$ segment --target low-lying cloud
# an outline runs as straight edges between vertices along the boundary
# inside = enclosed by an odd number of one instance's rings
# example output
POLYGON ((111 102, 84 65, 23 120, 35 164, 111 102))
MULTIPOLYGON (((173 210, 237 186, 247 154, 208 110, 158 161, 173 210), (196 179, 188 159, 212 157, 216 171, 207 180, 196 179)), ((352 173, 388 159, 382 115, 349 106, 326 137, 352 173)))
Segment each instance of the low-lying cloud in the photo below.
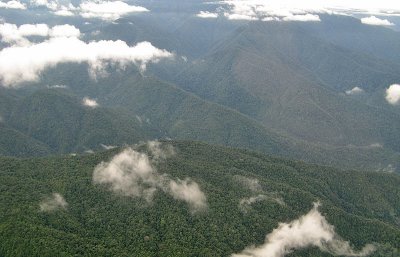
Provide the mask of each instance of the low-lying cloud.
POLYGON ((94 99, 90 99, 89 97, 84 97, 82 101, 82 103, 83 105, 91 108, 95 108, 99 106, 98 102, 94 99))
POLYGON ((348 95, 358 95, 364 93, 364 90, 362 88, 358 87, 355 87, 351 89, 344 92, 348 95))
POLYGON ((53 193, 51 197, 49 197, 44 200, 39 204, 40 210, 40 211, 45 212, 50 212, 55 211, 61 209, 66 209, 68 205, 68 204, 62 195, 58 193, 53 193))
POLYGON ((116 66, 123 69, 129 64, 136 64, 142 72, 146 69, 146 65, 150 62, 157 63, 160 59, 173 57, 172 53, 155 47, 149 42, 141 42, 134 46, 128 46, 125 42, 120 40, 114 41, 109 40, 95 41, 87 43, 75 37, 59 37, 51 38, 43 42, 26 46, 14 46, 5 48, 0 51, 0 79, 5 87, 10 87, 22 82, 27 82, 38 81, 41 72, 62 63, 81 63, 85 62, 89 64, 89 71, 91 76, 94 77, 99 74, 104 75, 104 67, 108 64, 116 66))
POLYGON ((66 25, 57 25, 51 28, 50 28, 45 24, 25 24, 18 26, 14 24, 6 23, 0 25, 0 31, 1 41, 12 45, 27 46, 31 44, 28 38, 33 36, 42 37, 78 37, 82 34, 79 29, 72 25, 64 24, 66 25))
POLYGON ((378 26, 394 26, 395 24, 386 19, 381 19, 375 16, 369 16, 371 17, 366 17, 361 19, 361 22, 364 24, 378 26))
POLYGON ((239 207, 242 212, 246 213, 250 210, 252 205, 259 202, 266 201, 272 201, 277 203, 281 205, 285 205, 284 200, 276 193, 272 192, 268 192, 264 190, 257 179, 236 175, 234 179, 241 184, 244 190, 249 190, 253 195, 249 197, 243 198, 239 200, 239 207))
POLYGON ((106 150, 110 150, 115 148, 118 146, 110 145, 100 144, 100 146, 106 150))
POLYGON ((246 198, 242 198, 239 202, 239 207, 242 212, 247 213, 250 209, 251 211, 251 206, 256 203, 266 201, 272 201, 277 203, 281 205, 285 205, 285 204, 282 198, 274 194, 267 193, 269 194, 260 194, 246 198))
POLYGON ((159 174, 153 164, 157 158, 161 158, 164 156, 168 156, 169 152, 161 154, 162 148, 155 149, 161 145, 157 143, 150 142, 147 146, 149 151, 152 152, 153 158, 150 158, 147 154, 136 151, 131 148, 128 148, 113 157, 110 162, 102 162, 96 167, 93 173, 93 182, 96 184, 102 184, 107 185, 109 189, 115 193, 134 198, 141 198, 151 202, 156 192, 161 191, 172 196, 174 199, 183 201, 187 203, 193 212, 203 210, 207 208, 206 198, 205 194, 201 190, 198 184, 189 178, 185 178, 184 180, 171 178, 168 174, 159 174))
POLYGON ((329 224, 325 217, 318 211, 318 204, 315 204, 313 209, 308 213, 300 218, 289 223, 282 223, 267 236, 264 244, 258 247, 252 246, 247 248, 242 252, 238 254, 233 254, 232 257, 282 257, 291 252, 297 249, 301 249, 309 247, 318 247, 321 251, 329 253, 333 255, 346 256, 367 256, 371 254, 375 251, 375 247, 371 244, 367 245, 360 251, 353 250, 348 241, 344 241, 335 231, 333 226, 329 224))
POLYGON ((26 9, 26 5, 17 0, 10 0, 12 1, 8 1, 6 2, 0 1, 0 8, 11 9, 26 9))
POLYGON ((392 105, 396 105, 400 104, 400 85, 398 84, 392 84, 386 91, 386 99, 388 103, 392 105))

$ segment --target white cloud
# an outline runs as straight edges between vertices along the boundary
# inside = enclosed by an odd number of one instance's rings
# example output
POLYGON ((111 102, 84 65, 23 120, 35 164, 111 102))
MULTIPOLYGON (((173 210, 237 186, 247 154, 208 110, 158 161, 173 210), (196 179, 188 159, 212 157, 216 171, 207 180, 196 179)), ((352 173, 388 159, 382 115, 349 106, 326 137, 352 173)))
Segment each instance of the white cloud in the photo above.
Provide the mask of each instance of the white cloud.
POLYGON ((320 17, 318 15, 312 14, 300 14, 296 15, 293 15, 287 16, 282 19, 285 21, 300 21, 304 22, 311 21, 320 21, 320 17))
MULTIPOLYGON (((110 162, 103 162, 97 165, 93 173, 93 182, 96 184, 103 184, 107 185, 109 189, 115 193, 135 198, 141 198, 151 202, 155 193, 159 190, 170 195, 177 200, 181 200, 187 203, 192 211, 196 211, 203 210, 207 207, 205 194, 201 190, 197 183, 188 178, 183 180, 170 178, 169 174, 159 174, 153 164, 154 160, 150 158, 147 154, 141 153, 136 151, 131 148, 128 148, 123 151, 112 158, 110 162)), ((161 148, 157 150, 155 155, 158 157, 166 156, 166 154, 160 154, 161 148)), ((160 144, 153 144, 153 148, 160 144)))
POLYGON ((375 16, 369 16, 371 17, 366 17, 361 19, 361 21, 363 24, 379 26, 394 26, 395 24, 390 22, 389 20, 385 19, 381 19, 375 16))
POLYGON ((78 63, 87 62, 90 67, 90 72, 92 76, 101 73, 104 69, 105 64, 117 65, 122 68, 131 63, 138 65, 142 71, 146 69, 146 64, 150 62, 157 62, 163 58, 170 58, 173 56, 170 52, 156 48, 150 42, 141 42, 134 46, 128 46, 125 42, 120 40, 114 41, 95 41, 87 43, 76 38, 56 37, 40 43, 27 46, 16 46, 5 48, 0 51, 0 79, 4 85, 9 87, 25 81, 37 81, 41 72, 60 63, 78 63))
POLYGON ((230 13, 225 13, 224 16, 230 20, 257 20, 258 18, 253 16, 244 14, 230 13))
POLYGON ((400 85, 396 84, 392 84, 387 90, 386 88, 386 101, 389 101, 387 102, 393 105, 396 105, 400 103, 400 85))
POLYGON ((301 1, 295 0, 224 0, 217 2, 222 6, 225 17, 232 19, 241 20, 286 21, 319 21, 318 13, 326 13, 351 14, 390 15, 400 15, 400 5, 398 1, 387 0, 379 1, 335 0, 326 1, 316 0, 305 0, 301 1))
POLYGON ((244 251, 238 254, 233 254, 232 257, 282 257, 294 250, 310 247, 318 247, 321 251, 328 252, 334 255, 345 256, 367 256, 372 253, 376 248, 372 245, 367 245, 359 252, 354 251, 351 247, 349 242, 343 240, 336 233, 333 226, 329 224, 325 217, 318 211, 318 204, 315 204, 314 208, 307 214, 289 223, 282 223, 267 236, 264 244, 258 247, 253 246, 245 249, 244 251))
POLYGON ((149 10, 141 6, 130 5, 123 1, 112 1, 94 0, 84 1, 79 4, 79 6, 75 6, 71 3, 66 4, 60 0, 31 0, 31 5, 38 6, 42 6, 46 7, 50 10, 56 15, 61 16, 70 16, 79 15, 85 18, 97 18, 110 21, 114 20, 131 13, 148 12, 149 10))
POLYGON ((175 199, 180 200, 187 202, 190 206, 192 210, 203 210, 207 207, 205 194, 203 193, 197 183, 187 178, 183 180, 178 179, 176 180, 170 180, 169 185, 169 192, 175 199))
POLYGON ((66 24, 64 25, 58 25, 53 27, 49 32, 49 36, 52 37, 80 37, 81 33, 79 29, 74 26, 66 24))
POLYGON ((357 95, 365 92, 364 91, 362 88, 358 87, 355 87, 350 90, 345 91, 346 94, 349 95, 357 95))
POLYGON ((40 209, 40 211, 47 212, 55 211, 59 209, 66 209, 68 205, 68 203, 67 203, 62 195, 58 193, 53 193, 51 197, 49 197, 41 202, 39 205, 40 209))
POLYGON ((18 27, 14 24, 5 23, 0 25, 0 29, 1 41, 5 42, 9 44, 13 44, 21 46, 27 46, 32 43, 26 38, 32 36, 49 37, 80 37, 80 30, 72 25, 57 25, 50 29, 46 24, 23 24, 18 27))
POLYGON ((96 100, 88 98, 89 97, 84 97, 82 101, 82 103, 83 105, 91 108, 95 108, 99 106, 99 105, 96 100))
POLYGON ((13 9, 26 9, 26 5, 17 0, 13 0, 6 2, 0 1, 0 8, 13 9))
POLYGON ((110 145, 100 144, 105 150, 110 150, 116 148, 117 146, 110 145))
POLYGON ((48 85, 47 88, 54 89, 65 89, 69 87, 65 85, 64 85, 48 85))
POLYGON ((143 7, 139 6, 133 6, 121 1, 101 1, 97 2, 91 1, 80 3, 79 8, 79 12, 82 17, 87 18, 98 18, 106 20, 114 20, 120 18, 120 17, 130 13, 141 12, 148 12, 149 10, 143 7))
POLYGON ((400 85, 398 84, 392 84, 386 91, 386 98, 387 102, 391 104, 391 105, 395 105, 400 104, 400 85))
POLYGON ((18 27, 14 24, 5 23, 0 25, 0 29, 1 41, 11 44, 27 45, 31 42, 25 37, 34 36, 43 36, 41 37, 47 36, 49 32, 49 27, 45 24, 25 24, 18 27))
POLYGON ((63 16, 67 17, 74 16, 74 13, 71 11, 67 9, 63 8, 62 9, 55 11, 54 12, 55 15, 59 16, 63 16))
POLYGON ((213 13, 206 11, 200 11, 196 16, 200 18, 216 18, 218 17, 218 13, 213 13))

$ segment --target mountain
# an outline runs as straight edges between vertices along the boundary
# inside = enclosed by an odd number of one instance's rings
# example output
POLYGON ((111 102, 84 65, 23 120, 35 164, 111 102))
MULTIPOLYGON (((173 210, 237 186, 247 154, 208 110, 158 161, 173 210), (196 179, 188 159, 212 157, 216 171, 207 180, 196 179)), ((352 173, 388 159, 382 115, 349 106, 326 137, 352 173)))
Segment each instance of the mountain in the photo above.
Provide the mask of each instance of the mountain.
POLYGON ((84 67, 71 65, 57 70, 59 72, 51 71, 43 75, 43 83, 51 85, 57 82, 68 85, 68 90, 81 97, 90 95, 96 98, 102 106, 112 109, 116 108, 121 112, 135 119, 139 118, 146 122, 148 129, 152 129, 157 132, 153 138, 191 139, 229 146, 253 149, 266 153, 294 158, 327 165, 338 165, 342 167, 381 170, 389 166, 398 167, 399 161, 398 155, 394 150, 384 149, 378 145, 358 146, 354 145, 336 146, 320 143, 314 143, 292 137, 268 128, 259 121, 251 117, 226 106, 199 97, 170 83, 161 80, 151 75, 142 75, 133 67, 128 68, 123 72, 110 73, 108 77, 95 80, 90 79, 84 67), (74 74, 73 78, 68 74, 74 74))
MULTIPOLYGON (((113 65, 106 66, 107 76, 93 79, 87 74, 88 64, 63 63, 51 68, 40 74, 40 80, 34 83, 27 83, 16 89, 2 89, 0 93, 0 115, 4 116, 3 125, 22 136, 32 139, 25 142, 39 143, 51 153, 81 152, 92 149, 99 149, 101 144, 110 146, 137 143, 142 140, 165 138, 197 140, 229 146, 246 148, 268 153, 337 167, 376 170, 398 169, 400 160, 398 132, 400 128, 400 119, 397 107, 391 107, 384 101, 384 88, 399 79, 399 66, 388 60, 337 44, 317 31, 320 25, 305 25, 297 23, 257 22, 234 22, 221 18, 204 20, 185 13, 178 16, 167 12, 156 16, 147 14, 124 17, 112 23, 106 22, 83 24, 81 18, 68 17, 81 27, 84 41, 124 39, 131 46, 142 40, 148 40, 158 47, 175 52, 175 59, 148 65, 145 73, 132 65, 116 70, 113 65), (99 108, 90 108, 82 106, 83 97, 95 98, 100 104, 99 108), (357 85, 366 91, 360 95, 347 95, 343 93, 357 85), (54 89, 55 84, 66 88, 54 89)), ((331 16, 324 16, 321 23, 349 24, 355 21, 343 17, 330 21, 331 16)), ((3 141, 3 155, 14 155, 14 150, 7 153, 7 141, 3 141)), ((33 151, 21 152, 17 156, 30 156, 33 151)), ((56 22, 47 16, 42 18, 56 22)))
POLYGON ((206 56, 178 74, 172 81, 182 88, 203 98, 229 107, 255 119, 267 128, 275 130, 293 137, 315 143, 320 143, 337 146, 355 145, 365 147, 378 144, 395 151, 399 151, 398 133, 400 128, 399 112, 393 110, 384 100, 384 88, 399 80, 399 67, 390 63, 334 45, 308 33, 295 24, 289 23, 271 23, 253 22, 240 28, 230 38, 223 42, 206 56), (367 92, 380 95, 381 104, 370 104, 366 101, 344 94, 344 90, 349 90, 356 86, 364 87, 367 92))
MULTIPOLYGON (((289 222, 307 213, 312 207, 312 203, 318 201, 323 205, 318 210, 335 229, 336 233, 350 242, 351 247, 358 249, 372 242, 377 250, 372 256, 391 256, 398 253, 400 246, 399 199, 399 177, 395 174, 359 171, 345 171, 267 156, 260 153, 193 142, 172 142, 163 142, 156 152, 152 144, 138 146, 119 159, 114 159, 116 166, 121 161, 135 165, 135 161, 150 159, 154 170, 151 176, 168 180, 172 183, 188 183, 188 187, 196 183, 201 191, 205 194, 207 207, 199 212, 193 212, 183 200, 166 189, 161 184, 150 202, 138 194, 121 195, 125 187, 114 188, 92 182, 95 168, 108 167, 105 163, 97 167, 102 161, 108 162, 123 150, 118 149, 81 156, 65 156, 34 159, 22 159, 1 157, 0 165, 1 191, 0 204, 2 211, 0 215, 0 256, 54 256, 55 252, 60 256, 82 255, 113 256, 229 256, 253 244, 261 245, 266 235, 278 226, 278 222, 289 222), (157 159, 164 150, 172 146, 175 153, 164 159, 157 159), (262 194, 257 202, 246 204, 243 200, 262 194), (57 192, 58 206, 49 198, 57 192)), ((315 246, 292 252, 289 256, 334 256, 322 252, 315 246)), ((130 173, 140 166, 125 166, 112 167, 133 167, 131 171, 127 171, 125 181, 129 181, 130 173)), ((133 183, 151 183, 144 178, 133 183)))

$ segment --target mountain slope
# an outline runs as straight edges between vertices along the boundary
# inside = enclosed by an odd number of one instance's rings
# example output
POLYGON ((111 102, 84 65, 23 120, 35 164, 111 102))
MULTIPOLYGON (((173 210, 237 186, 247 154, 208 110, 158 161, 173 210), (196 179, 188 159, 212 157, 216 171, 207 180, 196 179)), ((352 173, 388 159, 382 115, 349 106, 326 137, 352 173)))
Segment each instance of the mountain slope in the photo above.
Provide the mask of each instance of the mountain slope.
POLYGON ((312 142, 343 146, 350 144, 366 146, 378 143, 399 152, 398 133, 400 126, 398 113, 385 106, 371 106, 340 93, 357 85, 370 83, 369 87, 383 95, 383 86, 399 80, 395 67, 378 62, 373 65, 374 59, 349 52, 307 34, 294 25, 283 23, 251 23, 239 30, 228 40, 217 48, 206 58, 181 73, 174 81, 177 85, 206 99, 228 106, 256 119, 266 127, 285 132, 289 135, 312 142), (382 67, 391 68, 384 71, 382 67))
POLYGON ((65 153, 77 151, 80 152, 94 148, 100 148, 100 144, 109 145, 121 145, 127 143, 132 143, 151 138, 155 136, 153 130, 146 127, 146 124, 142 124, 136 119, 114 110, 110 110, 102 107, 94 108, 84 106, 81 101, 75 96, 62 90, 48 89, 35 92, 20 100, 13 110, 7 123, 15 129, 36 140, 41 142, 46 145, 55 153, 65 153))
MULTIPOLYGON (((0 213, 0 256, 36 255, 53 257, 56 252, 61 256, 77 255, 160 256, 229 256, 252 244, 261 244, 267 234, 281 222, 288 222, 309 211, 312 202, 318 201, 322 203, 321 211, 340 235, 357 249, 368 243, 376 242, 379 251, 372 256, 390 256, 400 249, 399 204, 399 176, 391 174, 351 171, 342 171, 330 168, 274 158, 253 152, 213 146, 201 143, 171 142, 177 154, 155 164, 160 174, 167 174, 172 178, 189 178, 197 183, 207 197, 208 211, 192 214, 186 204, 159 190, 150 204, 143 199, 119 195, 100 185, 93 185, 92 178, 94 167, 102 161, 109 161, 120 149, 85 156, 30 159, 1 158, 0 167, 1 189, 0 206, 4 211, 0 213), (55 191, 63 196, 69 205, 64 210, 40 211, 39 204, 55 191), (239 204, 241 199, 253 196, 256 191, 269 197, 251 205, 244 211, 239 204), (248 185, 249 180, 257 186, 254 192, 248 185)), ((315 247, 294 252, 288 256, 322 256, 321 252, 315 247)), ((140 147, 138 151, 147 152, 146 148, 140 147)), ((332 256, 324 252, 323 256, 332 256)))

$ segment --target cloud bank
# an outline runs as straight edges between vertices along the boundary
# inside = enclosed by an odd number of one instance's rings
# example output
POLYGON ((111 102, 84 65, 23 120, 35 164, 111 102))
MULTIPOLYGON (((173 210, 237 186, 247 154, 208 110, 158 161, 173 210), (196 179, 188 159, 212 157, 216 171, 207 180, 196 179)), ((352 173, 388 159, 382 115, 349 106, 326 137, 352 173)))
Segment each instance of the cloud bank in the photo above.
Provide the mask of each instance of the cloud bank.
POLYGON ((49 197, 43 201, 39 204, 40 210, 40 211, 45 212, 50 212, 55 211, 61 209, 66 209, 68 205, 68 203, 67 203, 62 195, 58 193, 53 193, 51 197, 49 197))
POLYGON ((364 24, 378 26, 394 26, 395 24, 386 19, 382 19, 378 18, 375 16, 369 16, 371 17, 366 17, 361 19, 361 22, 364 24))
POLYGON ((332 13, 349 15, 357 13, 375 15, 400 15, 400 4, 396 1, 385 0, 381 1, 332 0, 328 1, 314 0, 305 0, 301 1, 293 0, 225 0, 217 2, 219 6, 214 13, 210 13, 212 16, 198 14, 197 16, 203 18, 209 18, 218 14, 232 20, 250 20, 273 21, 311 21, 315 22, 321 20, 317 14, 322 13, 332 14, 332 13))
POLYGON ((386 99, 388 103, 392 105, 396 105, 400 104, 400 85, 398 84, 392 84, 386 91, 386 99))
POLYGON ((50 28, 45 24, 25 24, 18 26, 14 24, 6 23, 0 25, 0 31, 1 41, 10 44, 22 46, 26 46, 32 44, 27 38, 33 36, 46 37, 79 37, 81 34, 79 29, 72 25, 64 24, 66 25, 57 25, 51 28, 50 28))
POLYGON ((97 18, 105 20, 115 20, 129 14, 133 13, 148 12, 149 10, 145 8, 140 6, 130 5, 125 2, 121 1, 84 1, 79 4, 79 6, 75 6, 71 3, 65 4, 58 0, 32 0, 31 4, 35 6, 42 6, 46 7, 52 11, 55 15, 64 16, 70 16, 79 15, 85 18, 97 18))
POLYGON ((6 2, 0 1, 0 8, 13 9, 26 9, 26 5, 17 0, 13 0, 6 2))
POLYGON ((146 68, 146 65, 150 62, 154 63, 164 58, 170 58, 174 55, 165 50, 158 49, 148 42, 141 42, 134 46, 128 46, 125 42, 120 40, 114 41, 95 41, 87 43, 76 38, 72 37, 59 37, 51 38, 43 42, 26 46, 14 46, 2 49, 0 52, 0 79, 5 87, 10 87, 22 82, 29 82, 39 80, 40 73, 49 68, 54 67, 58 64, 63 63, 81 63, 85 62, 89 64, 89 72, 94 78, 98 74, 102 74, 106 64, 111 64, 123 68, 132 63, 138 66, 143 72, 146 68))
POLYGON ((314 204, 314 208, 307 214, 289 223, 282 223, 267 236, 264 244, 258 247, 253 246, 246 249, 242 252, 238 254, 233 254, 232 257, 282 257, 294 250, 310 247, 318 247, 321 251, 330 253, 334 255, 345 256, 367 256, 374 252, 375 248, 373 245, 366 245, 362 250, 358 252, 352 249, 349 242, 343 240, 336 233, 333 226, 329 224, 325 217, 318 211, 318 204, 314 204))
MULTIPOLYGON (((141 198, 151 202, 155 193, 159 190, 167 194, 171 195, 174 199, 183 201, 187 203, 193 212, 203 210, 207 208, 206 198, 205 194, 201 190, 198 184, 189 178, 183 180, 170 178, 169 174, 159 174, 153 164, 154 160, 150 158, 147 154, 138 152, 130 148, 128 148, 123 151, 112 158, 110 162, 102 162, 96 167, 93 173, 93 182, 96 184, 102 184, 107 185, 109 189, 115 193, 135 198, 141 198)), ((156 150, 154 157, 159 159, 169 153, 161 154, 161 148, 156 150)), ((150 143, 147 147, 151 153, 159 143, 154 144, 150 143)))

